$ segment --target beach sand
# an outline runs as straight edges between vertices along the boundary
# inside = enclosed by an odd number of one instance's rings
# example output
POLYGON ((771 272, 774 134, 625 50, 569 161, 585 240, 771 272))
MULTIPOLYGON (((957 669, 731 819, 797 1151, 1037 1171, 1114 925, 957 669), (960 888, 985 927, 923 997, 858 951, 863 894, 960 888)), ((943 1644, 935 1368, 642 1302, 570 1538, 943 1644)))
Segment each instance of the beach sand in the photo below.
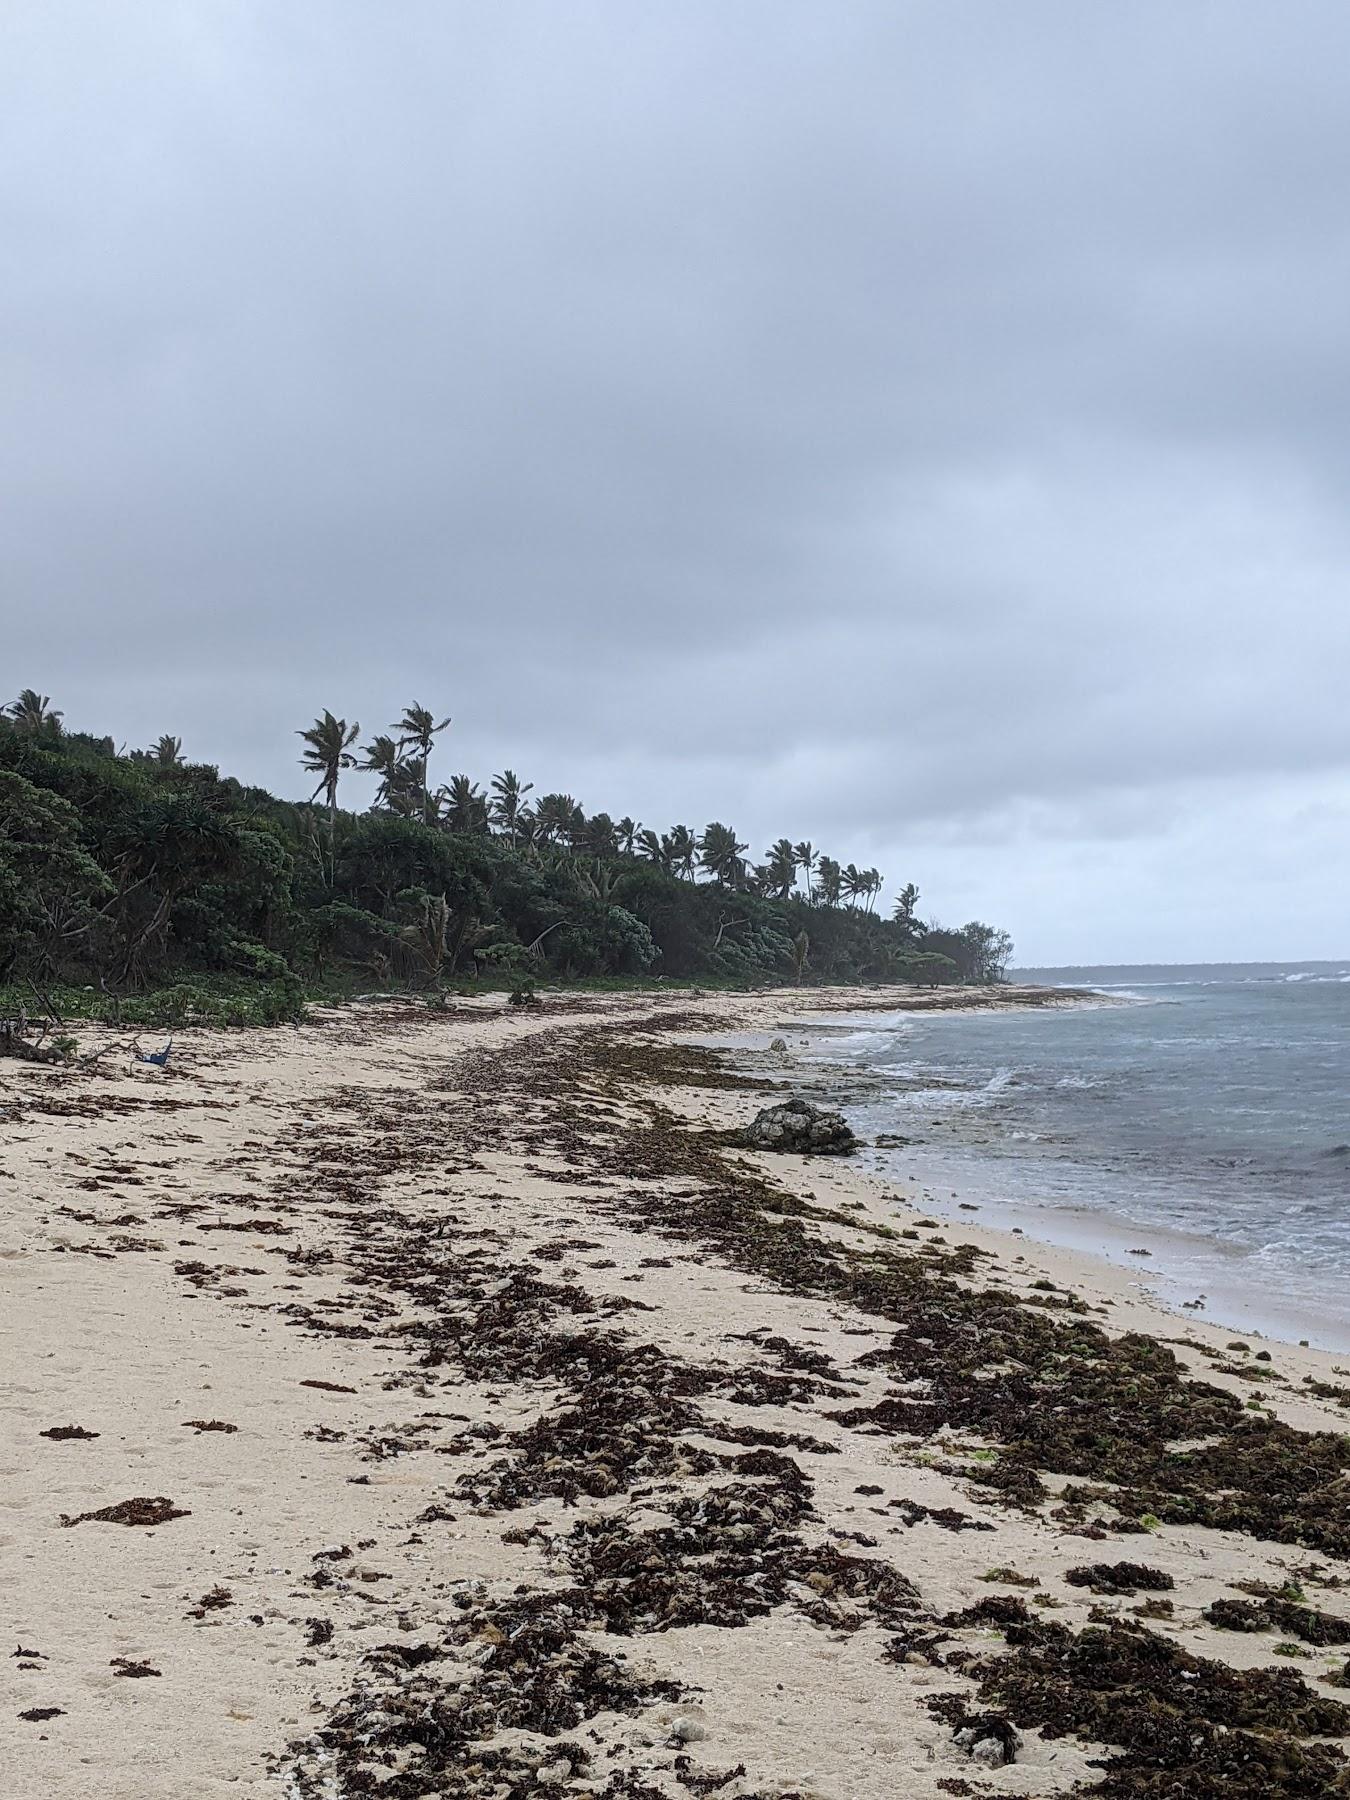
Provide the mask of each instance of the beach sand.
MULTIPOLYGON (((928 1224, 915 1195, 844 1160, 748 1155, 723 1135, 792 1090, 792 1069, 737 1083, 697 1043, 711 1032, 765 1032, 807 1011, 971 1002, 976 995, 809 991, 752 995, 553 996, 528 1013, 488 996, 433 1011, 407 1000, 326 1012, 298 1029, 183 1035, 164 1073, 113 1057, 73 1070, 7 1064, 0 1075, 0 1297, 5 1345, 0 1571, 7 1635, 0 1727, 5 1796, 157 1800, 244 1793, 822 1796, 1056 1795, 1098 1783, 1119 1738, 1071 1731, 1042 1627, 1124 1654, 1143 1628, 1178 1653, 1165 1677, 1206 1770, 1233 1751, 1237 1713, 1313 1786, 1213 1788, 1213 1793, 1332 1793, 1345 1643, 1309 1644, 1295 1629, 1219 1630, 1201 1614, 1240 1583, 1301 1584, 1328 1637, 1349 1625, 1345 1370, 1321 1352, 1259 1342, 1164 1308, 1128 1270, 961 1220, 928 1224), (1186 1476, 1186 1518, 1165 1516, 1156 1471, 1131 1486, 1092 1471, 1093 1441, 1153 1430, 1176 1457, 1217 1445, 1211 1489, 1186 1476), (1024 1441, 1001 1407, 1053 1340, 1064 1398, 1024 1441), (1141 1563, 1172 1585, 1112 1595, 1066 1580, 1070 1569, 1141 1563), (1016 1760, 973 1757, 956 1732, 991 1713, 1016 1718, 1016 1760), (1218 1677, 1187 1656, 1266 1676, 1214 1698, 1218 1677), (1033 1467, 1037 1446, 1072 1438, 1076 1468, 1033 1467), (991 1667, 1020 1655, 1021 1690, 991 1667), (1007 1296, 966 1315, 963 1296, 1007 1296)), ((85 1027, 82 1052, 112 1039, 85 1027)))

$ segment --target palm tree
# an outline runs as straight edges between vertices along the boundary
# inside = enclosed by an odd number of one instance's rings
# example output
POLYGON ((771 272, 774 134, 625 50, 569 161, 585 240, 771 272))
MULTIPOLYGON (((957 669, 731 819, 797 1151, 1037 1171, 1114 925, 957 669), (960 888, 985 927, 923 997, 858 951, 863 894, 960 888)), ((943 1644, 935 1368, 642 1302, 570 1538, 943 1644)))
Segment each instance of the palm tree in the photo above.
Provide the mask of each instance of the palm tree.
POLYGON ((149 754, 155 762, 164 767, 174 767, 182 765, 181 738, 167 734, 162 734, 149 754))
POLYGON ((301 753, 301 765, 308 772, 319 776, 310 804, 322 794, 328 804, 330 865, 334 854, 337 789, 341 770, 359 766, 357 758, 349 752, 359 733, 359 722, 354 722, 349 728, 345 719, 337 719, 330 710, 326 709, 310 728, 298 731, 306 747, 301 753))
POLYGON ((806 896, 809 904, 813 899, 811 877, 816 862, 812 844, 808 841, 802 841, 793 847, 793 854, 797 868, 805 874, 806 896))
POLYGON ((742 853, 748 848, 747 844, 739 842, 733 829, 719 822, 712 822, 706 827, 698 844, 698 853, 701 864, 713 877, 719 886, 737 885, 743 880, 745 871, 742 853))
POLYGON ((454 775, 448 786, 438 791, 438 798, 443 804, 443 815, 450 831, 460 834, 485 833, 488 828, 488 799, 466 774, 454 775))
POLYGON ((904 935, 912 938, 920 935, 921 928, 915 916, 915 912, 919 898, 919 891, 916 885, 910 881, 900 892, 896 901, 892 916, 896 924, 900 926, 904 935))
POLYGON ((569 839, 575 827, 576 816, 579 810, 575 801, 570 795, 551 793, 541 797, 535 808, 535 813, 539 834, 544 841, 551 843, 569 839))
POLYGON ((636 853, 648 861, 663 867, 668 867, 668 861, 663 846, 669 841, 659 838, 655 831, 649 828, 642 828, 635 835, 636 853))
POLYGON ((437 723, 430 711, 416 703, 406 708, 404 716, 391 729, 400 733, 399 750, 413 748, 417 751, 422 794, 423 822, 429 822, 429 804, 428 766, 434 738, 452 723, 450 716, 437 723))
POLYGON ((381 778, 375 805, 383 805, 395 811, 406 812, 410 771, 407 763, 394 739, 386 734, 379 734, 363 748, 364 759, 359 766, 366 771, 375 773, 381 778))
POLYGON ((841 876, 841 887, 843 895, 850 903, 854 903, 865 889, 866 876, 854 864, 850 863, 843 870, 841 876))
POLYGON ((18 729, 35 734, 43 732, 59 733, 62 728, 63 713, 50 708, 50 696, 38 694, 34 689, 23 689, 15 701, 3 710, 18 729))
POLYGON ((868 902, 866 910, 871 912, 883 885, 884 878, 877 869, 873 867, 864 872, 864 886, 863 891, 866 895, 868 902))
POLYGON ((781 899, 786 899, 794 884, 797 870, 797 862, 794 848, 788 839, 783 838, 774 842, 762 872, 767 892, 781 899))
POLYGON ((507 769, 502 774, 492 777, 490 784, 493 796, 489 804, 492 818, 515 844, 525 796, 534 789, 532 783, 521 783, 514 771, 507 769))
POLYGON ((695 866, 699 853, 699 841, 686 825, 674 825, 669 834, 663 834, 662 843, 666 867, 675 874, 693 880, 695 866))
POLYGON ((818 900, 828 907, 833 908, 839 905, 842 888, 842 872, 837 861, 821 853, 817 860, 817 882, 816 891, 818 900))
POLYGON ((630 856, 634 853, 635 844, 641 827, 630 816, 623 816, 615 827, 619 848, 623 854, 630 856))
POLYGON ((615 824, 608 814, 601 812, 582 822, 574 840, 574 845, 585 850, 588 854, 601 858, 614 855, 618 847, 615 824))

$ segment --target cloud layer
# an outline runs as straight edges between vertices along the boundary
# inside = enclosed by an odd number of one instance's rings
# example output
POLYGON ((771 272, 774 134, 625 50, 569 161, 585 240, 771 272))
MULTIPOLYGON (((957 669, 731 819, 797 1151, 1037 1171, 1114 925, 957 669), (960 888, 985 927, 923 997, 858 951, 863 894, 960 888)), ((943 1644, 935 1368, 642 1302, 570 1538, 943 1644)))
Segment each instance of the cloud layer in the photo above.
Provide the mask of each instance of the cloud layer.
POLYGON ((1349 14, 1329 0, 1269 12, 1212 5, 769 4, 615 5, 186 1, 178 7, 25 1, 14 10, 0 83, 0 474, 7 502, 0 561, 9 683, 48 690, 71 719, 137 742, 179 731, 190 753, 295 792, 294 729, 325 705, 380 730, 414 697, 456 716, 440 772, 501 768, 656 824, 728 817, 758 845, 785 832, 920 883, 929 911, 1008 923, 1028 961, 1342 954, 1350 756, 1344 724, 1350 534, 1344 515, 1350 278, 1349 14))

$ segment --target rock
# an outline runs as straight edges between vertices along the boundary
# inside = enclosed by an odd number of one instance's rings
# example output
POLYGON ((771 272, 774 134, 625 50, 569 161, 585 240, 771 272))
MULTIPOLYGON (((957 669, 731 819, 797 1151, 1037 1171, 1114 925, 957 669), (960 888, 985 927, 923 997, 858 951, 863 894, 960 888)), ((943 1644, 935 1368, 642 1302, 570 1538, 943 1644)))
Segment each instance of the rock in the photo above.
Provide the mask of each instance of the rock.
POLYGON ((671 1734, 680 1744, 705 1740, 708 1735, 707 1728, 696 1718, 685 1716, 676 1719, 671 1726, 671 1734))
POLYGON ((858 1146, 855 1135, 841 1114, 820 1109, 802 1100, 795 1099, 761 1111, 746 1129, 743 1140, 749 1148, 810 1155, 842 1155, 852 1153, 858 1146))
POLYGON ((781 1036, 771 1041, 769 1048, 771 1052, 782 1053, 786 1053, 788 1049, 787 1041, 781 1036))

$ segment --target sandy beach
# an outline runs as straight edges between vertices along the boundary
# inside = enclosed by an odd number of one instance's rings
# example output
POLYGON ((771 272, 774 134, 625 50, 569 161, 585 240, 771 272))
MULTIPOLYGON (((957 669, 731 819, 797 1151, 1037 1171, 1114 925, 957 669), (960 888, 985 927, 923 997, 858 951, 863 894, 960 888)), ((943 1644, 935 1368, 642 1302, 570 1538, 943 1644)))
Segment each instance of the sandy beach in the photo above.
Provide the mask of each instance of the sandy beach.
MULTIPOLYGON (((0 1084, 0 1252, 5 1358, 0 1564, 8 1633, 0 1723, 7 1796, 155 1800, 259 1792, 297 1797, 806 1795, 816 1800, 992 1795, 1316 1796, 1350 1791, 1341 1752, 1350 1624, 1350 1373, 1334 1357, 1169 1312, 1130 1270, 923 1207, 921 1194, 847 1160, 749 1154, 734 1139, 756 1110, 793 1094, 792 1056, 747 1075, 701 1045, 713 1033, 766 1033, 806 1012, 976 1003, 964 992, 550 995, 537 1011, 510 1011, 498 995, 433 1009, 405 1000, 327 1011, 296 1029, 183 1035, 166 1071, 131 1068, 122 1054, 69 1070, 6 1064, 0 1084)), ((80 1029, 82 1055, 113 1034, 80 1029)))

